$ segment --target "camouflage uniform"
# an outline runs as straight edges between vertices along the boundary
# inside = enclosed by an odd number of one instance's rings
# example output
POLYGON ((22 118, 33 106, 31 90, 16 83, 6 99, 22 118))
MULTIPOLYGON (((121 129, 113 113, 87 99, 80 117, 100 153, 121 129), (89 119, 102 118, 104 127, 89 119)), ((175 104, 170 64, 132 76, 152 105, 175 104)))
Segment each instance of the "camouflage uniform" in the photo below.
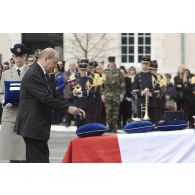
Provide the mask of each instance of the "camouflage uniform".
POLYGON ((109 127, 109 131, 117 132, 116 128, 118 120, 119 111, 120 105, 120 95, 123 94, 124 96, 125 92, 125 85, 124 78, 120 72, 120 70, 115 68, 115 69, 112 70, 108 68, 108 69, 105 70, 106 78, 106 80, 104 84, 104 88, 102 92, 102 95, 106 96, 105 97, 106 119, 106 121, 109 127))

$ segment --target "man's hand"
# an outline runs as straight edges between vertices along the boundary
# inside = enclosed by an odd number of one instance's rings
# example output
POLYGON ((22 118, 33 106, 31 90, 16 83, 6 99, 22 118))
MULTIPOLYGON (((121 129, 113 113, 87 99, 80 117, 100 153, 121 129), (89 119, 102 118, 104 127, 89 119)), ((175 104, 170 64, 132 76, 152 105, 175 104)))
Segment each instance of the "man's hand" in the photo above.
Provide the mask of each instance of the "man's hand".
POLYGON ((73 106, 69 106, 68 111, 67 109, 68 113, 69 113, 73 115, 79 115, 83 118, 87 117, 86 116, 86 115, 85 111, 77 107, 73 106))

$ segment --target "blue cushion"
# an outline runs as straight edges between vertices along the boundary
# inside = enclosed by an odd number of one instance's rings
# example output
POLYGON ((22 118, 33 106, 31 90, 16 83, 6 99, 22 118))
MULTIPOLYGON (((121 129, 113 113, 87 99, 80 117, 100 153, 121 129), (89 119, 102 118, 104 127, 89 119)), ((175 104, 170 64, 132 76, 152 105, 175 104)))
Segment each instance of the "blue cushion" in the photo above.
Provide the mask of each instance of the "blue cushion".
POLYGON ((187 121, 183 120, 175 120, 171 121, 168 121, 160 123, 157 124, 157 130, 162 131, 168 131, 181 130, 185 129, 187 126, 187 121))
POLYGON ((4 101, 3 106, 4 106, 8 103, 17 104, 19 103, 20 91, 20 89, 21 81, 4 81, 5 89, 4 101))
POLYGON ((132 133, 138 133, 151 132, 154 128, 154 124, 150 121, 135 121, 137 122, 132 122, 127 124, 124 128, 124 131, 129 134, 132 133))
POLYGON ((102 124, 98 123, 92 123, 84 125, 83 125, 79 127, 76 131, 76 134, 80 137, 98 136, 103 135, 101 134, 105 133, 106 129, 106 126, 102 124))

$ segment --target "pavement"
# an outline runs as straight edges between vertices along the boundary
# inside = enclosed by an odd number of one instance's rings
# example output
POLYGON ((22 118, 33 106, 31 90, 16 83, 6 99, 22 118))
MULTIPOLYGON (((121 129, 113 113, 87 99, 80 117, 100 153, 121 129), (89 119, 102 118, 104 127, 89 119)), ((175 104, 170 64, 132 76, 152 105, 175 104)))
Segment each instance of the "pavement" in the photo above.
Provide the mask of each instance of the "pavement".
POLYGON ((76 138, 75 132, 68 131, 66 132, 53 131, 52 130, 51 135, 49 142, 48 141, 50 152, 50 162, 53 163, 60 163, 62 160, 69 143, 75 136, 76 138))

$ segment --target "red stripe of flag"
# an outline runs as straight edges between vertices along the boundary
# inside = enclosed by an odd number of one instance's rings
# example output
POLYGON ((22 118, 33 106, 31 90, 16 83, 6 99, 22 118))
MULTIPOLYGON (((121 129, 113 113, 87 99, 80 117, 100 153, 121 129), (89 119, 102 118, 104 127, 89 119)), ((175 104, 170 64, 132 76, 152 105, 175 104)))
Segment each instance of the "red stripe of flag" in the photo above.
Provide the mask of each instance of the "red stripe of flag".
POLYGON ((70 142, 67 150, 65 154, 64 158, 62 162, 65 163, 120 163, 122 162, 119 148, 118 139, 116 135, 110 135, 108 136, 99 136, 80 138, 76 138, 70 142))

